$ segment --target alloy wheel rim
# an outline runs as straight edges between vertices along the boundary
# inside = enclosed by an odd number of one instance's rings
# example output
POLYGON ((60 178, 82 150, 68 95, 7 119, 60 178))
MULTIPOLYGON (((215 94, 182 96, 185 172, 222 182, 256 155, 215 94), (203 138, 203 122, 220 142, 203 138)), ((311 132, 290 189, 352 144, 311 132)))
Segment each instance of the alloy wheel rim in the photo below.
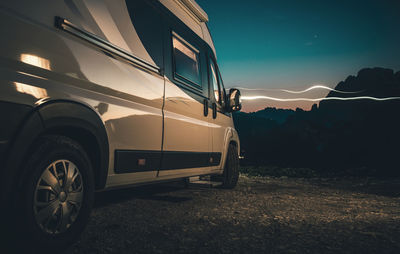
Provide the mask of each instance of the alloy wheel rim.
POLYGON ((69 160, 58 160, 51 163, 42 173, 36 185, 34 196, 33 209, 36 222, 43 231, 50 234, 58 234, 66 232, 76 220, 79 214, 82 204, 84 190, 83 185, 82 176, 77 166, 69 160))

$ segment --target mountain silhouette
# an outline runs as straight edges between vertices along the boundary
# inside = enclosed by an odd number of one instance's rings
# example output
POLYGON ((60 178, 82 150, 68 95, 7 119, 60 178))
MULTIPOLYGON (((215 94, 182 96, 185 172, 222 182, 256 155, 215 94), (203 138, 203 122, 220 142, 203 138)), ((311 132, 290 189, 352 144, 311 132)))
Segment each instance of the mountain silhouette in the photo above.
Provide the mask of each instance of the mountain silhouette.
MULTIPOLYGON (((365 174, 392 175, 400 175, 399 147, 400 143, 400 100, 381 101, 367 100, 352 100, 346 101, 326 100, 320 102, 319 106, 315 104, 310 111, 269 108, 250 113, 239 112, 234 114, 234 121, 241 140, 241 146, 245 153, 244 165, 271 165, 297 167, 309 167, 322 171, 341 171, 351 168, 362 168, 365 174)), ((326 97, 342 97, 367 96, 380 98, 391 97, 400 97, 400 71, 395 74, 393 70, 382 68, 367 68, 359 71, 357 76, 350 76, 343 81, 339 82, 335 89, 348 92, 357 92, 347 94, 331 91, 326 97)))
POLYGON ((278 109, 274 107, 269 107, 262 110, 260 110, 256 112, 250 113, 250 116, 258 117, 263 118, 269 119, 275 121, 279 124, 281 124, 285 122, 289 116, 293 115, 295 112, 294 110, 286 109, 278 109))

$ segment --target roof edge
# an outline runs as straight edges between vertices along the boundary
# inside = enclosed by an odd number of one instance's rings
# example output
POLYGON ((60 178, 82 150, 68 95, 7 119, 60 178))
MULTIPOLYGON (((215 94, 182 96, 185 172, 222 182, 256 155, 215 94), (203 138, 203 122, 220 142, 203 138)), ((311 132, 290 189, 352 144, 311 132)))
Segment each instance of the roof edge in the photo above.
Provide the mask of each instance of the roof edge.
POLYGON ((180 2, 186 6, 201 22, 208 22, 209 20, 207 13, 197 4, 195 0, 174 0, 180 2))

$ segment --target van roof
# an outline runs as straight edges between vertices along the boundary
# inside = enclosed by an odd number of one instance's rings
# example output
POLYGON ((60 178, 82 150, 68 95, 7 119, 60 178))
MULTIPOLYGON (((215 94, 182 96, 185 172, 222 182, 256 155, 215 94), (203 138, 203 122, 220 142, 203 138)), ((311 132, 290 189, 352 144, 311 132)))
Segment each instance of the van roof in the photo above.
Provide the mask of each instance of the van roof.
POLYGON ((208 22, 208 16, 206 12, 193 0, 181 0, 186 6, 196 17, 200 19, 201 22, 208 22))

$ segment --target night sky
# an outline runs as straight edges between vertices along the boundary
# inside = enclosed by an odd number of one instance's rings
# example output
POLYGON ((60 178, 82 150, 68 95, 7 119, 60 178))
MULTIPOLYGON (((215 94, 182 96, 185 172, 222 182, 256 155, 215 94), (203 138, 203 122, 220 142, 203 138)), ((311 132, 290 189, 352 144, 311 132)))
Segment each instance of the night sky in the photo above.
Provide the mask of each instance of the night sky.
MULTIPOLYGON (((209 25, 215 44, 220 67, 226 87, 270 88, 301 90, 316 84, 322 84, 334 88, 339 81, 343 80, 349 75, 356 75, 361 68, 370 67, 385 67, 400 71, 400 0, 394 0, 349 0, 345 1, 281 0, 249 0, 245 1, 233 0, 196 0, 208 14, 210 20, 209 25)), ((244 103, 244 111, 252 111, 269 106, 288 108, 302 107, 308 110, 312 103, 297 102, 293 103, 285 103, 263 100, 244 103)), ((326 95, 328 91, 320 90, 302 95, 313 98, 326 95)), ((286 98, 289 95, 272 90, 262 93, 286 98)), ((243 95, 259 93, 242 90, 243 95)))

